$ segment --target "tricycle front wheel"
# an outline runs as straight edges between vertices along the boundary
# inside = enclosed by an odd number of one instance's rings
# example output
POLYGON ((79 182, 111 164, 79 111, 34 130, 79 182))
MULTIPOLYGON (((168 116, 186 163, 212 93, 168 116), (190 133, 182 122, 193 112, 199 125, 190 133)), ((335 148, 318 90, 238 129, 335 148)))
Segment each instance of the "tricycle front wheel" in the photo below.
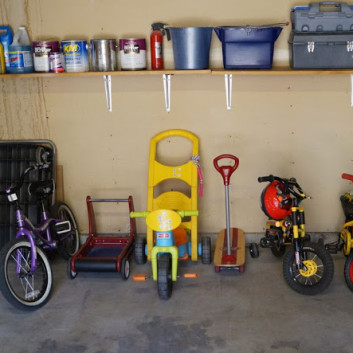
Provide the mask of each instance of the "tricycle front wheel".
POLYGON ((158 260, 158 278, 157 276, 158 293, 160 298, 165 300, 170 298, 172 294, 172 290, 173 286, 171 271, 172 266, 171 255, 169 254, 162 254, 158 260))

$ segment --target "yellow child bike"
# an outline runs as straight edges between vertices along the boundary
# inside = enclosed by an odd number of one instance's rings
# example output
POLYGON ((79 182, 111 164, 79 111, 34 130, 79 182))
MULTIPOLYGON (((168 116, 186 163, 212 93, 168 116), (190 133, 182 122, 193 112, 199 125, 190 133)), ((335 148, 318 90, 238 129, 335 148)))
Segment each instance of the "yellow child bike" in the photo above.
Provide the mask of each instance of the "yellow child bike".
POLYGON ((319 293, 326 289, 332 281, 334 272, 334 265, 330 254, 322 243, 314 243, 306 233, 305 224, 304 210, 299 204, 308 197, 294 178, 286 179, 270 175, 258 178, 258 182, 270 182, 263 191, 261 196, 262 210, 269 218, 266 224, 266 232, 260 243, 261 247, 271 248, 273 254, 277 257, 284 255, 283 260, 283 275, 288 285, 295 291, 301 294, 308 295, 314 295, 319 293))
MULTIPOLYGON (((352 235, 353 235, 353 192, 347 192, 340 197, 340 199, 345 217, 345 222, 341 228, 338 236, 338 240, 333 243, 327 244, 326 247, 331 253, 336 253, 341 249, 346 258, 344 269, 344 277, 347 285, 350 290, 353 291, 353 252, 351 251, 353 247, 352 235)), ((349 180, 353 182, 353 175, 345 173, 342 174, 342 179, 349 180)))

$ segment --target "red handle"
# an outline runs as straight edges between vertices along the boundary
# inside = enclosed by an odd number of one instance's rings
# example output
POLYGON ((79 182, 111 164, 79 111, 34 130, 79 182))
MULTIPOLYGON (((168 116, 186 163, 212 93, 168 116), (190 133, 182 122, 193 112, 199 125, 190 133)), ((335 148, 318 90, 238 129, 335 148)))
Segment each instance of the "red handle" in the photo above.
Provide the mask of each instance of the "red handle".
POLYGON ((213 162, 215 168, 221 175, 223 179, 225 187, 226 186, 228 186, 230 181, 231 176, 233 173, 237 168, 239 164, 239 160, 236 156, 229 154, 222 154, 214 159, 213 162), (234 165, 219 165, 219 161, 223 159, 230 159, 234 161, 234 165))
POLYGON ((353 175, 345 173, 343 173, 341 177, 343 178, 341 179, 344 179, 349 180, 353 182, 353 175))

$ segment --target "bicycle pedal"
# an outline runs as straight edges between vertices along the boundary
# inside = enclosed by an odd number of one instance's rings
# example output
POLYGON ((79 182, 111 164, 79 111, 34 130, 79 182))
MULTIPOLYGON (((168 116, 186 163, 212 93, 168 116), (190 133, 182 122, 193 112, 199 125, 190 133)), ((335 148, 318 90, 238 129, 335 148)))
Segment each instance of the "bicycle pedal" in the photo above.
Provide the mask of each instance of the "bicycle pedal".
POLYGON ((338 250, 337 246, 329 244, 327 244, 326 246, 325 244, 325 248, 329 253, 333 254, 337 254, 338 250))

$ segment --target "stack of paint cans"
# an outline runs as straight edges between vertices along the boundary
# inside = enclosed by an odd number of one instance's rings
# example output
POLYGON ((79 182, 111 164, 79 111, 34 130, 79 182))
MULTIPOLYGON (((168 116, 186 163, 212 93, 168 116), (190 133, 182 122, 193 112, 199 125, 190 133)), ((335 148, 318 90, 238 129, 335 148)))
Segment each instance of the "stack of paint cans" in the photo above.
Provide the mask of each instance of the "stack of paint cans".
POLYGON ((33 50, 33 54, 34 68, 36 72, 50 72, 59 73, 65 71, 65 65, 63 55, 60 51, 59 41, 36 41, 32 43, 33 50))

